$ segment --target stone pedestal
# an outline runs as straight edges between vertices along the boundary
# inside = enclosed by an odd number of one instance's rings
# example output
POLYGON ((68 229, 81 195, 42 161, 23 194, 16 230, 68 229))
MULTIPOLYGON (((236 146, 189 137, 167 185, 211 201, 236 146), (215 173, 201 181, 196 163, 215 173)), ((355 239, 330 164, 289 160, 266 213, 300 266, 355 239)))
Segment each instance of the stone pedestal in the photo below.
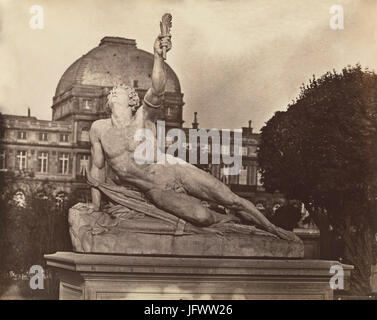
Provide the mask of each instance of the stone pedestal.
POLYGON ((371 268, 371 274, 370 281, 371 289, 373 294, 377 294, 377 265, 372 265, 371 268))
MULTIPOLYGON (((333 275, 329 273, 330 267, 339 262, 314 260, 260 259, 234 258, 222 257, 218 258, 200 257, 144 256, 94 254, 86 254, 67 252, 59 252, 45 256, 48 266, 56 271, 60 280, 60 299, 83 299, 88 300, 111 299, 155 299, 159 300, 184 299, 332 299, 333 293, 328 282, 333 275)), ((352 266, 342 265, 344 270, 345 286, 348 286, 352 266)))
POLYGON ((296 228, 292 231, 303 241, 304 249, 304 256, 302 256, 306 259, 319 259, 320 257, 320 233, 318 229, 312 229, 296 228))
POLYGON ((102 211, 93 212, 85 203, 78 203, 69 210, 70 233, 74 251, 79 253, 129 255, 152 255, 220 257, 286 258, 304 258, 304 245, 302 241, 289 241, 281 239, 265 231, 260 230, 253 226, 231 223, 219 224, 215 227, 204 230, 183 221, 148 204, 138 204, 147 212, 153 211, 153 214, 166 215, 175 221, 169 224, 164 220, 149 216, 143 213, 136 213, 122 206, 114 206, 112 210, 118 210, 117 217, 102 211))

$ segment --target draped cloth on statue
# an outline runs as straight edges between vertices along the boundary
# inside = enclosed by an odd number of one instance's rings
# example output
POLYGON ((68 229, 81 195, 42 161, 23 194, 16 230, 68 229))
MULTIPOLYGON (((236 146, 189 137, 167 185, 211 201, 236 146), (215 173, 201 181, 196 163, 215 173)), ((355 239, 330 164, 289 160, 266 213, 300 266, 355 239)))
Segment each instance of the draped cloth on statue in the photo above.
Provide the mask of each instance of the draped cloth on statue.
MULTIPOLYGON (((155 207, 154 205, 147 203, 141 192, 136 191, 114 183, 112 181, 101 183, 88 174, 87 178, 90 185, 98 189, 112 201, 118 205, 114 206, 110 206, 110 208, 106 208, 104 211, 114 218, 120 216, 124 218, 126 213, 127 219, 135 218, 128 214, 132 211, 132 214, 141 213, 164 222, 163 225, 167 225, 176 226, 175 234, 179 235, 183 234, 186 223, 187 222, 169 213, 155 207)), ((142 218, 143 216, 139 214, 137 217, 142 218)), ((153 232, 153 230, 144 230, 147 231, 153 232)))

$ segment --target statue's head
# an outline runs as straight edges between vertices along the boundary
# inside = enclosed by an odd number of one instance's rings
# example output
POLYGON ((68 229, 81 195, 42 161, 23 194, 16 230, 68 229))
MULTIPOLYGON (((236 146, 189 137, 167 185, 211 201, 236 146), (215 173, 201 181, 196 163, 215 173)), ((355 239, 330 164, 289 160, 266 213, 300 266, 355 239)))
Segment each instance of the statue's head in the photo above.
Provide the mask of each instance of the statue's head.
POLYGON ((132 113, 136 112, 140 105, 140 101, 139 97, 137 93, 133 87, 127 86, 124 84, 119 84, 121 85, 114 86, 107 96, 107 107, 112 111, 114 106, 117 106, 127 108, 131 108, 132 113))

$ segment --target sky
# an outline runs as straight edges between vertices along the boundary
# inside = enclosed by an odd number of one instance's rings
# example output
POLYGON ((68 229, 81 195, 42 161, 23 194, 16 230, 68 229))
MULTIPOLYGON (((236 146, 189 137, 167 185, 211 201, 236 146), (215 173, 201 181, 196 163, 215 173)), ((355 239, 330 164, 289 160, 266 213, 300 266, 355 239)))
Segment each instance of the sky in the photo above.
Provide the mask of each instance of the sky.
POLYGON ((136 39, 138 48, 153 52, 153 42, 159 31, 159 22, 166 11, 173 15, 172 39, 173 47, 168 54, 168 63, 176 72, 180 80, 185 103, 183 116, 187 126, 191 125, 194 111, 198 112, 199 126, 205 128, 221 128, 236 129, 246 125, 250 119, 256 132, 277 112, 286 110, 288 104, 297 97, 301 83, 307 83, 314 73, 318 77, 329 71, 358 63, 373 70, 377 70, 377 0, 170 0, 0 0, 0 112, 9 114, 26 115, 29 106, 33 115, 46 120, 51 119, 52 98, 61 75, 75 60, 96 46, 104 36, 117 36, 136 39), (333 30, 330 26, 330 8, 334 5, 341 5, 344 13, 344 30, 333 30), (31 30, 29 23, 31 18, 30 7, 36 4, 42 6, 44 15, 44 29, 31 30))

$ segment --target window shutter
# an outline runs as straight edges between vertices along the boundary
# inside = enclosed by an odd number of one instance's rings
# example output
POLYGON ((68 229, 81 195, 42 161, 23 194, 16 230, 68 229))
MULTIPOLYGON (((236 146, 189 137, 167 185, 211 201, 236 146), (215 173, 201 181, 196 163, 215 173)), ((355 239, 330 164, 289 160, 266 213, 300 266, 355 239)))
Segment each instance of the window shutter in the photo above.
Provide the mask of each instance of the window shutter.
POLYGON ((37 156, 38 156, 37 167, 37 171, 40 172, 42 171, 42 160, 40 159, 41 153, 40 151, 37 156))
POLYGON ((68 173, 71 174, 72 174, 73 160, 72 154, 70 152, 68 155, 68 160, 69 158, 68 163, 68 173))
POLYGON ((16 163, 16 168, 14 169, 19 170, 20 168, 20 163, 18 155, 19 155, 19 151, 17 151, 15 155, 16 163))

